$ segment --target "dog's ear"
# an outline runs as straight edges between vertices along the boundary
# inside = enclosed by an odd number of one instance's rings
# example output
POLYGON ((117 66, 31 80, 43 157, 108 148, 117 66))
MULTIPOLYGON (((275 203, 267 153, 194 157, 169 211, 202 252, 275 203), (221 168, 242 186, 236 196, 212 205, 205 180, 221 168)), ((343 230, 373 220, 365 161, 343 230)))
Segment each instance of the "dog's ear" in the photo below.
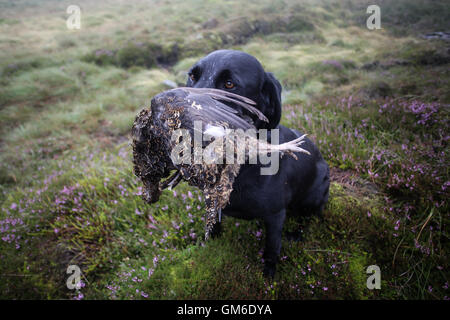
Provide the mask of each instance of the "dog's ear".
POLYGON ((265 79, 261 91, 264 101, 265 105, 264 110, 261 110, 266 116, 269 120, 268 129, 272 129, 276 127, 279 123, 281 118, 282 105, 281 104, 281 94, 282 88, 280 83, 275 77, 272 73, 266 72, 265 75, 265 79))

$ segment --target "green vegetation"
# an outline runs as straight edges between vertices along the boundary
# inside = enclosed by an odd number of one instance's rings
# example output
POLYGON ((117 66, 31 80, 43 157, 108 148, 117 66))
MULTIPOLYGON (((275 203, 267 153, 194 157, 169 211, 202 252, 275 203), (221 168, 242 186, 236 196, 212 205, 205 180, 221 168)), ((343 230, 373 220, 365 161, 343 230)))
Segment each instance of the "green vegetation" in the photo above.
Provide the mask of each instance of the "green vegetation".
MULTIPOLYGON (((308 0, 248 1, 243 15, 240 1, 132 1, 110 1, 110 6, 87 0, 78 1, 82 9, 82 30, 68 30, 65 23, 68 1, 0 1, 0 298, 94 299, 448 299, 449 193, 448 154, 450 86, 450 42, 421 37, 428 32, 447 31, 450 19, 446 1, 384 1, 381 5, 382 29, 370 31, 366 27, 368 1, 308 0), (132 172, 129 132, 135 116, 157 92, 168 89, 165 79, 183 85, 188 68, 201 56, 221 47, 243 50, 257 57, 283 84, 283 124, 309 133, 332 168, 331 196, 322 220, 315 218, 302 221, 305 239, 301 242, 284 241, 276 278, 270 282, 262 276, 263 225, 259 222, 225 218, 222 236, 205 243, 202 238, 204 225, 202 194, 185 184, 164 193, 159 203, 149 206, 140 197, 143 188, 132 172), (73 263, 82 268, 84 286, 77 292, 66 289, 67 267, 73 263), (382 290, 366 289, 366 267, 376 264, 381 268, 382 290)), ((289 232, 299 227, 289 218, 285 228, 289 232)))

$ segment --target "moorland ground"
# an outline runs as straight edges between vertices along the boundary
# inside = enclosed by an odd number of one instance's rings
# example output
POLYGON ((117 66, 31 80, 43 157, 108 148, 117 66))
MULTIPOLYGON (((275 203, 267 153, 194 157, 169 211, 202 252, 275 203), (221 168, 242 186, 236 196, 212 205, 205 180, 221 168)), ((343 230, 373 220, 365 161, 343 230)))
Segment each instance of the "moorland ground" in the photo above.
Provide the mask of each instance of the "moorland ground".
MULTIPOLYGON (((448 299, 449 148, 450 42, 438 37, 423 37, 430 32, 449 31, 450 13, 447 0, 380 1, 382 30, 366 29, 368 1, 347 0, 293 1, 201 1, 197 0, 75 1, 81 8, 81 30, 70 30, 66 27, 68 1, 0 1, 0 298, 152 299, 448 299), (164 193, 159 203, 149 206, 140 197, 142 186, 132 172, 130 129, 135 116, 157 92, 168 89, 167 80, 183 85, 189 67, 208 52, 222 48, 240 49, 259 58, 266 70, 273 72, 283 85, 283 124, 309 134, 331 167, 331 195, 322 220, 314 218, 302 221, 304 242, 284 241, 277 273, 273 281, 262 276, 263 225, 259 222, 225 218, 222 237, 204 243, 203 199, 201 193, 185 184, 164 193), (66 289, 67 267, 72 264, 81 266, 83 287, 77 291, 66 289), (366 267, 377 264, 381 270, 381 290, 366 289, 366 267)), ((297 227, 294 219, 287 220, 286 231, 297 227)))

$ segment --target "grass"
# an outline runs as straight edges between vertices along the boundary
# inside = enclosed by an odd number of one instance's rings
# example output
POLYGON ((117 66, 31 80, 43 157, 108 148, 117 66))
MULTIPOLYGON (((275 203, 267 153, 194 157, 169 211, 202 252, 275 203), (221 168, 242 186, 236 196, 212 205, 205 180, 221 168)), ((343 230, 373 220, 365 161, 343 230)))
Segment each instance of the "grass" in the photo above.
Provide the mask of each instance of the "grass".
MULTIPOLYGON (((10 299, 432 299, 448 299, 449 180, 448 169, 449 83, 449 42, 421 38, 427 32, 448 30, 445 1, 390 1, 381 3, 382 29, 374 31, 365 29, 367 1, 249 1, 244 16, 236 2, 170 1, 109 1, 102 6, 90 1, 78 1, 82 9, 82 30, 70 31, 65 28, 67 2, 50 0, 39 1, 0 1, 0 297, 10 299), (183 85, 188 68, 207 52, 220 48, 234 48, 255 55, 268 71, 273 72, 283 85, 283 124, 310 134, 332 169, 331 195, 322 219, 303 220, 304 242, 291 242, 284 240, 276 277, 272 282, 262 276, 263 224, 259 222, 225 218, 222 237, 204 243, 203 199, 201 193, 183 183, 173 191, 164 191, 159 203, 149 206, 141 199, 142 185, 133 175, 129 132, 135 116, 157 92, 168 89, 165 79, 183 85), (81 267, 83 286, 78 292, 66 289, 67 267, 73 263, 81 267), (375 264, 381 268, 381 290, 368 290, 366 268, 375 264)), ((291 231, 299 227, 290 217, 284 231, 291 231)))

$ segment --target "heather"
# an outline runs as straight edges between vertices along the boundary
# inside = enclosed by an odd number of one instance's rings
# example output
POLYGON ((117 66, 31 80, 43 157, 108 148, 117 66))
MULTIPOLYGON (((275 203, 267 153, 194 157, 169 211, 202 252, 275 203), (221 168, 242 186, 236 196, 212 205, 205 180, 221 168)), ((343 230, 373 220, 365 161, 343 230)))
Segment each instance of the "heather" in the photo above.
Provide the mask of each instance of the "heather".
MULTIPOLYGON (((138 1, 131 3, 113 0, 102 6, 95 2, 79 1, 83 10, 81 31, 68 31, 65 25, 67 1, 0 1, 0 297, 4 299, 411 299, 448 299, 449 195, 450 180, 448 170, 450 49, 448 40, 426 38, 422 36, 433 31, 448 31, 448 15, 445 1, 385 1, 380 3, 383 29, 370 31, 365 26, 367 1, 262 1, 249 3, 244 16, 236 1, 204 3, 200 1, 138 1), (264 225, 260 222, 225 218, 222 237, 204 242, 203 196, 199 191, 183 183, 173 190, 165 190, 159 202, 150 206, 141 199, 142 186, 132 172, 130 130, 135 116, 154 94, 169 88, 168 83, 184 84, 187 69, 203 55, 218 48, 233 48, 253 54, 283 83, 283 124, 309 134, 331 167, 331 195, 323 217, 301 220, 304 239, 300 242, 284 240, 277 274, 273 280, 263 278, 264 225), (66 288, 68 265, 78 265, 82 271, 82 286, 78 291, 66 288), (381 290, 368 290, 366 268, 377 264, 381 270, 381 290)), ((299 226, 289 218, 284 231, 292 231, 299 226)))

